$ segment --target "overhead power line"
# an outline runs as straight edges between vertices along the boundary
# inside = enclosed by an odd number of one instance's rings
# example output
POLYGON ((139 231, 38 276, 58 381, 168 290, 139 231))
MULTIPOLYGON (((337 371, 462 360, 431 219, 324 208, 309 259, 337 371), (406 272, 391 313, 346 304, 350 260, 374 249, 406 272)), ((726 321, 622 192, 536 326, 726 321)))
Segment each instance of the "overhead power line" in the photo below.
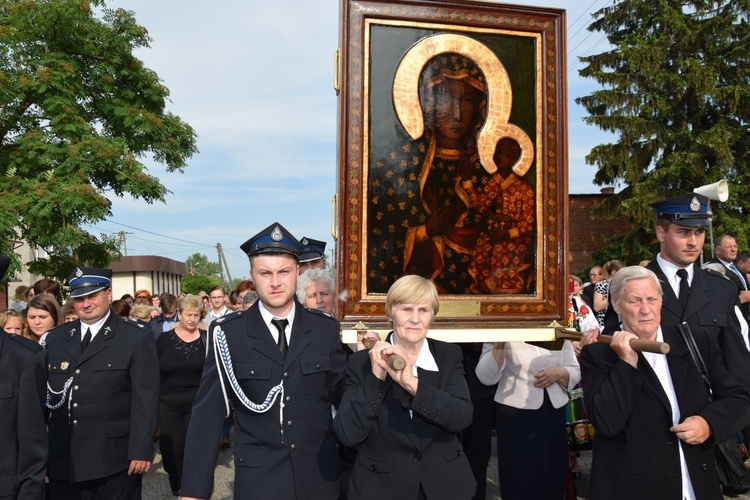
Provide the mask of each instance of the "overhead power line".
POLYGON ((135 227, 113 221, 108 219, 107 222, 121 226, 131 229, 161 237, 167 239, 204 247, 214 247, 214 245, 209 245, 202 243, 195 242, 177 238, 164 235, 135 227))

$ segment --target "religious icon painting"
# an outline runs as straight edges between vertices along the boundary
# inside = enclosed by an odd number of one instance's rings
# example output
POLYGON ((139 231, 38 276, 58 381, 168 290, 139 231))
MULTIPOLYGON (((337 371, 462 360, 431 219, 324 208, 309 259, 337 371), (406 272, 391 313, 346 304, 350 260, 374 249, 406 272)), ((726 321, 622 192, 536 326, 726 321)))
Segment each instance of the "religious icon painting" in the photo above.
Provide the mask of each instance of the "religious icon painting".
POLYGON ((337 261, 340 286, 347 300, 340 312, 342 323, 384 321, 384 298, 392 282, 406 274, 418 274, 434 281, 441 295, 439 322, 480 326, 540 325, 564 319, 566 307, 565 233, 567 186, 565 55, 565 11, 486 3, 447 1, 387 2, 343 0, 337 80, 339 95, 339 169, 336 212, 337 261))

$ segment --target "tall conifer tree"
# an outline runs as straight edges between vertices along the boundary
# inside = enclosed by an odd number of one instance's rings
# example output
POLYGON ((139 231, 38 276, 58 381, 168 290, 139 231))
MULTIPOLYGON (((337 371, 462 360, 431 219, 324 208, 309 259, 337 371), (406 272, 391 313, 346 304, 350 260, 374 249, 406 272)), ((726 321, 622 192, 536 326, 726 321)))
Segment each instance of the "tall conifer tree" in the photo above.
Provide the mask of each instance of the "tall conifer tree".
POLYGON ((750 159, 750 26, 748 22, 748 0, 713 1, 675 0, 617 0, 597 13, 589 29, 606 34, 610 45, 606 52, 581 58, 585 66, 580 72, 581 76, 596 79, 603 88, 577 100, 588 112, 587 122, 615 135, 616 142, 595 146, 585 160, 598 168, 594 181, 598 185, 615 185, 623 189, 603 203, 593 212, 596 218, 625 217, 634 224, 634 231, 609 238, 609 246, 593 256, 597 260, 618 258, 630 263, 653 256, 657 248, 654 236, 654 215, 647 203, 692 191, 695 187, 725 179, 730 183, 730 198, 726 203, 712 202, 715 231, 732 233, 743 243, 750 234, 750 193, 748 163, 750 159))

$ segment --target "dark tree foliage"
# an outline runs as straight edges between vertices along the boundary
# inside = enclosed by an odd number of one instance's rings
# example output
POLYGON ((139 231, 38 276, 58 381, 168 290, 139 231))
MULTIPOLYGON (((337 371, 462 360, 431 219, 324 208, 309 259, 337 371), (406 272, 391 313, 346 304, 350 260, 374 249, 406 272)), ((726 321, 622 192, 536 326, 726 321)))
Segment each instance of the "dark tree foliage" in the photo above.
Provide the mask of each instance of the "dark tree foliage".
POLYGON ((577 100, 589 113, 586 122, 614 134, 618 142, 595 146, 586 158, 587 163, 598 167, 594 182, 598 185, 615 185, 623 188, 595 209, 594 218, 626 217, 635 226, 631 232, 607 238, 609 246, 593 255, 598 263, 617 257, 630 265, 651 257, 659 250, 654 234, 654 212, 647 204, 657 200, 690 192, 696 187, 726 178, 730 186, 730 199, 724 203, 712 201, 714 233, 729 232, 736 236, 741 248, 746 248, 750 225, 746 216, 750 201, 748 162, 750 154, 750 78, 750 27, 748 23, 748 0, 714 1, 670 0, 616 0, 613 4, 597 12, 589 30, 606 33, 611 50, 581 58, 586 65, 580 72, 582 76, 595 79, 603 88, 577 100))
POLYGON ((196 274, 194 275, 189 275, 181 277, 181 289, 184 293, 197 295, 201 291, 207 292, 214 286, 221 286, 221 280, 216 276, 209 276, 196 274))
POLYGON ((169 92, 157 75, 133 55, 133 50, 150 46, 147 30, 138 25, 131 11, 108 9, 104 0, 4 0, 0 5, 0 253, 12 255, 12 241, 23 239, 46 250, 50 257, 29 263, 30 272, 64 277, 77 265, 106 266, 119 255, 115 239, 91 234, 81 228, 111 216, 111 197, 128 195, 149 203, 164 201, 167 190, 155 176, 149 174, 142 161, 148 157, 164 165, 168 172, 182 172, 188 158, 197 152, 195 133, 190 126, 166 110, 169 92))
POLYGON ((218 278, 220 278, 220 267, 218 262, 210 261, 206 255, 199 253, 194 253, 186 259, 186 264, 189 274, 207 276, 218 278))

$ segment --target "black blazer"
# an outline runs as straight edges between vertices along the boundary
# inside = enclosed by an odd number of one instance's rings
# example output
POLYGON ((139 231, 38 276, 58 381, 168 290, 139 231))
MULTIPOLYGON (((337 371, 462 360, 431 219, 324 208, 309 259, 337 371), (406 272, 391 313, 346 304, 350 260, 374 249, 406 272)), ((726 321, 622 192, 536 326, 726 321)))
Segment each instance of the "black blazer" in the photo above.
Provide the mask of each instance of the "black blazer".
MULTIPOLYGON (((134 322, 124 320, 110 311, 109 317, 83 354, 80 350, 81 336, 81 321, 69 322, 52 330, 47 336, 46 345, 49 355, 49 386, 55 391, 61 391, 69 377, 73 379, 67 398, 73 397, 70 406, 67 400, 60 408, 51 412, 49 424, 50 461, 48 474, 50 479, 74 482, 103 478, 128 469, 131 460, 153 461, 153 439, 156 426, 159 392, 159 371, 154 338, 150 331, 134 322)), ((53 405, 59 401, 60 395, 51 395, 53 405)))
POLYGON ((238 499, 253 498, 292 498, 335 499, 339 497, 341 465, 339 461, 338 446, 331 428, 331 405, 338 405, 346 360, 339 334, 340 326, 336 320, 318 311, 307 310, 297 302, 292 332, 286 358, 282 358, 279 349, 263 319, 257 303, 246 311, 238 311, 214 320, 209 328, 209 350, 193 409, 187 436, 181 492, 184 496, 210 498, 216 461, 225 412, 225 404, 215 358, 214 333, 218 327, 225 333, 234 373, 243 392, 253 403, 262 403, 271 389, 283 380, 283 437, 280 418, 281 396, 266 413, 255 413, 241 404, 230 386, 224 385, 234 410, 235 436, 234 464, 235 468, 234 497, 238 499))
POLYGON ((0 454, 0 498, 11 498, 21 500, 41 500, 45 498, 44 477, 47 469, 48 443, 45 422, 45 404, 47 365, 47 353, 35 342, 16 335, 8 334, 0 328, 0 440, 3 450, 0 454))
POLYGON ((718 273, 704 271, 694 264, 694 275, 686 308, 683 312, 679 301, 657 261, 653 259, 646 267, 654 272, 662 283, 663 293, 663 304, 661 312, 661 325, 664 330, 676 331, 676 325, 683 321, 687 322, 694 334, 700 332, 716 337, 723 352, 725 367, 746 390, 750 391, 750 354, 742 337, 740 324, 734 307, 739 303, 735 286, 718 273))
POLYGON ((470 466, 456 435, 471 424, 473 408, 462 365, 462 350, 456 345, 427 339, 430 350, 439 368, 438 372, 418 369, 419 382, 417 394, 413 397, 388 377, 383 382, 372 374, 368 350, 358 352, 349 357, 344 397, 334 422, 334 432, 344 445, 357 448, 358 452, 347 493, 350 499, 417 499, 421 483, 427 498, 451 500, 470 498, 474 495, 476 484, 470 466))
MULTIPOLYGON (((740 291, 743 291, 749 289, 747 281, 744 277, 741 278, 725 265, 717 258, 713 258, 708 263, 718 263, 725 267, 725 277, 736 286, 738 295, 740 291)), ((739 304, 744 318, 747 319, 750 314, 750 302, 743 304, 739 304)))
MULTIPOLYGON (((665 392, 647 360, 639 352, 637 369, 619 359, 609 345, 594 343, 583 348, 580 360, 587 413, 596 430, 593 455, 590 494, 591 500, 646 499, 682 500, 678 439, 669 429, 672 425, 671 408, 665 392)), ((713 444, 727 440, 750 420, 750 396, 725 369, 715 335, 700 330, 692 332, 706 364, 713 387, 715 400, 709 403, 707 388, 677 330, 662 328, 664 339, 671 347, 667 360, 682 419, 699 413, 711 426, 714 435, 701 445, 682 445, 695 494, 698 499, 722 499, 714 459, 713 444)))

